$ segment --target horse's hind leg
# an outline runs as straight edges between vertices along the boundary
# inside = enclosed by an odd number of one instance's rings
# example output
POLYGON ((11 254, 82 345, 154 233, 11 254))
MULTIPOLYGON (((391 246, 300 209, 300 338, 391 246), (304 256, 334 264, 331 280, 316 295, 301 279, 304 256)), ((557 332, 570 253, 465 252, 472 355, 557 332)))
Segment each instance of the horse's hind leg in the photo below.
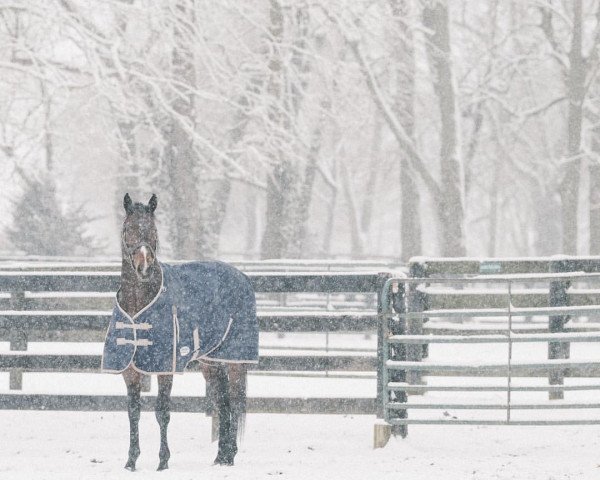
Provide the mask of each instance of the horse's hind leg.
POLYGON ((170 398, 173 380, 173 375, 158 375, 158 392, 155 415, 159 424, 161 441, 160 446, 158 471, 164 470, 168 468, 168 461, 170 457, 170 452, 167 440, 167 431, 170 418, 170 398))
POLYGON ((209 391, 211 403, 216 407, 218 418, 218 453, 213 464, 226 465, 233 465, 233 460, 237 451, 237 447, 235 441, 235 435, 231 436, 231 423, 232 413, 228 384, 229 382, 227 368, 225 365, 211 364, 204 364, 202 368, 203 373, 206 380, 210 385, 209 391))
POLYGON ((126 384, 128 396, 128 412, 130 428, 130 445, 128 455, 128 459, 125 468, 134 472, 137 459, 140 455, 139 438, 140 401, 141 383, 141 374, 130 368, 123 372, 123 377, 126 384))
POLYGON ((238 450, 237 442, 238 436, 238 430, 243 426, 246 409, 246 364, 230 363, 220 367, 221 373, 221 387, 217 388, 222 393, 223 399, 219 409, 219 451, 216 462, 221 465, 232 465, 238 450), (221 423, 225 420, 225 424, 221 423))
POLYGON ((233 363, 228 365, 229 389, 230 393, 231 413, 231 429, 234 440, 242 436, 244 427, 246 410, 247 376, 247 368, 246 364, 239 364, 233 363))

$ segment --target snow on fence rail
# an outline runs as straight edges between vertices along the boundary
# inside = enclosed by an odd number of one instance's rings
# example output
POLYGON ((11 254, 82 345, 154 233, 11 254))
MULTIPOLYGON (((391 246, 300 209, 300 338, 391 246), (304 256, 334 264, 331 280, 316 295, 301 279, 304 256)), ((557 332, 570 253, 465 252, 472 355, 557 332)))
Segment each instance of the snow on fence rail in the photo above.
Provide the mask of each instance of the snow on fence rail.
MULTIPOLYGON (((243 271, 289 271, 332 271, 336 272, 345 271, 373 271, 400 270, 404 267, 395 261, 359 260, 322 260, 304 259, 300 260, 294 259, 276 259, 272 260, 248 261, 234 261, 230 263, 243 271)), ((106 260, 91 262, 87 259, 75 260, 68 258, 53 257, 21 258, 6 258, 0 258, 0 270, 21 270, 25 271, 44 270, 70 270, 119 271, 121 267, 121 261, 111 260, 106 260)), ((182 261, 167 261, 167 263, 185 263, 182 261)))
POLYGON ((563 402, 564 394, 578 395, 582 392, 600 390, 600 348, 600 325, 595 321, 600 315, 600 257, 578 258, 561 257, 546 259, 450 259, 414 259, 410 266, 410 278, 388 279, 382 295, 382 353, 379 365, 381 375, 379 412, 387 423, 375 425, 375 446, 384 446, 391 433, 406 436, 408 424, 554 425, 559 424, 600 424, 600 417, 582 416, 580 411, 598 410, 600 405, 582 394, 578 402, 563 402), (520 345, 537 345, 548 344, 547 358, 533 358, 535 349, 529 346, 520 359, 513 358, 513 349, 520 345), (570 359, 571 343, 592 345, 585 358, 570 359), (548 399, 544 402, 514 402, 515 394, 535 395, 547 391, 548 399), (575 410, 577 414, 569 418, 541 418, 538 411, 575 410), (469 418, 452 411, 494 411, 504 417, 489 418, 479 415, 469 418), (449 350, 443 350, 443 358, 438 359, 437 350, 453 346, 458 350, 453 359, 448 356, 449 350), (493 395, 482 404, 464 394, 493 395), (514 411, 536 411, 532 418, 515 417, 514 411), (498 360, 498 352, 493 345, 505 346, 504 359, 498 360), (458 394, 457 402, 448 402, 451 392, 458 394), (422 396, 420 401, 409 400, 409 394, 422 396), (494 329, 484 322, 495 318, 494 329), (545 332, 539 319, 546 319, 545 332), (421 413, 436 410, 434 416, 421 413), (409 412, 420 412, 421 416, 409 415, 409 412), (467 353, 474 346, 474 354, 467 353))
MULTIPOLYGON (((91 354, 34 354, 28 350, 28 342, 103 342, 111 312, 114 293, 118 286, 120 275, 118 268, 109 269, 105 263, 96 268, 79 264, 74 268, 46 265, 40 270, 40 264, 30 265, 21 264, 16 268, 0 268, 0 341, 10 341, 10 352, 0 354, 0 371, 8 371, 11 394, 0 395, 0 409, 36 409, 101 410, 126 409, 125 397, 106 395, 29 395, 21 393, 23 375, 32 372, 98 372, 100 367, 101 356, 91 354)), ((385 281, 391 274, 387 271, 282 271, 265 271, 270 264, 254 271, 247 271, 259 298, 259 327, 262 332, 356 332, 373 333, 378 329, 377 298, 385 281), (281 296, 297 295, 291 307, 282 303, 281 296), (315 302, 315 296, 327 297, 327 302, 315 302), (362 298, 359 302, 351 298, 358 295, 362 298)), ((300 355, 295 352, 287 352, 283 355, 263 354, 255 368, 258 372, 375 372, 377 363, 375 354, 349 350, 336 352, 317 352, 300 355)), ((375 411, 375 398, 261 398, 248 399, 248 408, 250 412, 371 413, 375 411)), ((173 409, 189 411, 206 410, 205 399, 200 397, 173 397, 173 409)), ((150 408, 153 401, 146 399, 143 407, 150 408)))

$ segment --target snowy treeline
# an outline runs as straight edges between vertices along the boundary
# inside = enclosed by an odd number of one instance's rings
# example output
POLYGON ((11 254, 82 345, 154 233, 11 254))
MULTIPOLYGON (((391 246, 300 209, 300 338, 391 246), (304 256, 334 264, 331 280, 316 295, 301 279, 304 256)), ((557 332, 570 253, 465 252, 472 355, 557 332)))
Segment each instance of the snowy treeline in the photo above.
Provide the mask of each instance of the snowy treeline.
POLYGON ((353 256, 385 256, 405 259, 416 254, 495 256, 600 253, 600 88, 599 71, 600 1, 596 0, 127 0, 0 0, 0 74, 1 250, 46 254, 84 254, 92 244, 98 253, 117 253, 122 194, 146 201, 152 191, 158 193, 162 243, 169 257, 194 258, 235 255, 250 258, 353 256), (83 226, 65 241, 74 224, 83 226))

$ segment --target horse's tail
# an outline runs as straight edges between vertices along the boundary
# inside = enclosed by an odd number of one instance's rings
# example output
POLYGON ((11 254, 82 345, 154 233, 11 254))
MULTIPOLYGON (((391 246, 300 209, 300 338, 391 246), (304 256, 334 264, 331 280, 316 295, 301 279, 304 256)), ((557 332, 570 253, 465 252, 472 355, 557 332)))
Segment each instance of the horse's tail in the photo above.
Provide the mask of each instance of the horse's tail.
POLYGON ((243 364, 236 364, 235 367, 236 373, 232 376, 230 372, 230 381, 231 403, 232 416, 237 423, 237 437, 239 442, 243 439, 246 428, 246 411, 248 384, 248 368, 243 364), (233 376, 235 381, 231 381, 233 376))

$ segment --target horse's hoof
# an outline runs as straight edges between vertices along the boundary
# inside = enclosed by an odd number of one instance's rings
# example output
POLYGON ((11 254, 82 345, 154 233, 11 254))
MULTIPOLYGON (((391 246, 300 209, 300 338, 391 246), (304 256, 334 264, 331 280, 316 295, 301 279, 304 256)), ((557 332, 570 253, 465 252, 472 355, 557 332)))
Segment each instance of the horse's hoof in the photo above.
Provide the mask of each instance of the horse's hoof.
POLYGON ((158 466, 157 471, 162 471, 168 469, 168 462, 166 461, 163 462, 161 461, 158 466))
POLYGON ((232 458, 226 458, 218 456, 217 457, 214 461, 213 465, 230 466, 234 466, 234 459, 232 458))
POLYGON ((134 472, 136 470, 135 465, 136 464, 128 461, 124 468, 132 472, 134 472))

